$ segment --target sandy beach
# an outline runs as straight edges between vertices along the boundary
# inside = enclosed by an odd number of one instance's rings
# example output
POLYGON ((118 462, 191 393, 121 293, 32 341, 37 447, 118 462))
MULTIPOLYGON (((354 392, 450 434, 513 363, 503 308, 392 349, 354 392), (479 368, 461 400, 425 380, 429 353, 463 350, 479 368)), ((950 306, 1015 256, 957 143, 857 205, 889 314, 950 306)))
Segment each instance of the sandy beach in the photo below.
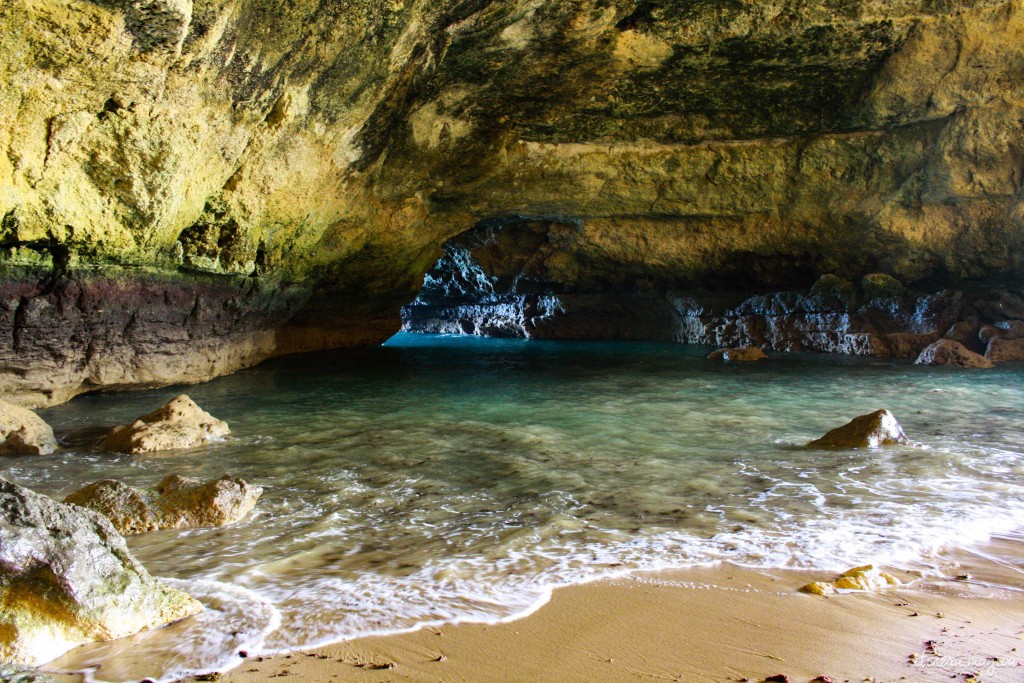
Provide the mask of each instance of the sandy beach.
POLYGON ((466 624, 427 628, 407 634, 363 638, 307 651, 267 658, 251 656, 221 680, 252 682, 283 678, 318 681, 760 681, 784 674, 790 681, 951 681, 1018 682, 1024 680, 1024 579, 1019 541, 996 540, 979 554, 961 551, 949 558, 949 579, 915 579, 912 573, 897 573, 911 585, 876 593, 849 593, 824 597, 798 592, 809 581, 835 578, 830 572, 757 571, 729 565, 636 575, 558 589, 548 604, 524 619, 494 625, 466 624))

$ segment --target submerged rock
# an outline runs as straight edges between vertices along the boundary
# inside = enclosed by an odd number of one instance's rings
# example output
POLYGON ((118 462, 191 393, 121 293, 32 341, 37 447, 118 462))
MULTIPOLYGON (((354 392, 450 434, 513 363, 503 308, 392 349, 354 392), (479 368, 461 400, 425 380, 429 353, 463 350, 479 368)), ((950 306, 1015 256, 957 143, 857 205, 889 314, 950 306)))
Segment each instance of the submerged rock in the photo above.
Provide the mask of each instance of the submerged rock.
POLYGON ((64 502, 88 508, 106 516, 120 533, 128 535, 170 528, 186 528, 220 526, 234 522, 245 516, 255 505, 262 493, 262 487, 225 475, 218 479, 203 483, 196 479, 169 474, 153 489, 138 489, 115 480, 104 480, 85 487, 69 495, 64 502))
POLYGON ((153 579, 128 551, 125 541, 106 518, 92 511, 60 503, 0 478, 0 601, 0 659, 28 665, 40 665, 83 643, 120 638, 190 616, 202 610, 200 602, 153 579))
POLYGON ((50 454, 58 447, 51 427, 32 411, 0 400, 0 436, 4 440, 0 445, 0 454, 10 455, 23 454, 50 454))
POLYGON ((104 450, 136 454, 164 450, 191 448, 229 434, 230 430, 227 424, 204 411, 185 394, 172 399, 169 403, 129 424, 116 427, 108 433, 100 445, 104 450))
POLYGON ((758 347, 743 347, 739 348, 730 348, 717 350, 708 356, 708 360, 720 360, 728 362, 755 362, 761 360, 766 359, 767 355, 758 347))
POLYGON ((887 444, 905 444, 909 442, 900 424, 890 411, 882 409, 869 414, 860 416, 844 426, 831 430, 822 437, 809 443, 807 447, 824 449, 839 448, 854 448, 875 447, 887 444))
POLYGON ((859 591, 873 591, 901 585, 899 579, 887 573, 881 571, 871 564, 851 569, 832 582, 812 582, 802 587, 800 591, 821 595, 831 595, 840 590, 859 591))
POLYGON ((941 339, 925 348, 914 363, 922 365, 951 365, 966 368, 990 368, 994 367, 992 362, 985 357, 966 348, 962 343, 949 339, 941 339))

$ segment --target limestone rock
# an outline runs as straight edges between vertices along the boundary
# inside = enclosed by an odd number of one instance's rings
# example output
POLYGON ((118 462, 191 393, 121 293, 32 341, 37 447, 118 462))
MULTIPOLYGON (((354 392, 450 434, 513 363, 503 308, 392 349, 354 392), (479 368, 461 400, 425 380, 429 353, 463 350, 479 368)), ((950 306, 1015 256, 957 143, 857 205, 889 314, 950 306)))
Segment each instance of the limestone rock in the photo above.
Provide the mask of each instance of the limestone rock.
POLYGON ((262 493, 262 487, 225 475, 218 479, 203 483, 198 480, 169 474, 154 489, 136 489, 116 480, 104 480, 87 486, 69 495, 65 501, 99 512, 108 518, 120 533, 128 535, 169 528, 187 528, 220 526, 234 522, 245 516, 255 505, 262 493))
POLYGON ((203 608, 196 600, 153 579, 128 551, 125 541, 103 515, 57 502, 0 478, 0 655, 0 659, 31 665, 43 664, 82 643, 120 638, 190 616, 203 608))
POLYGON ((869 414, 860 416, 844 426, 831 430, 822 437, 809 443, 808 448, 828 449, 875 447, 888 444, 907 444, 909 441, 903 431, 902 427, 890 411, 882 409, 869 414))
POLYGON ((737 348, 719 349, 708 356, 708 360, 720 360, 728 362, 755 362, 761 360, 766 359, 767 355, 758 347, 741 347, 737 348))
POLYGON ((967 349, 976 353, 984 353, 986 347, 979 337, 979 333, 981 328, 980 322, 976 316, 970 316, 956 323, 950 327, 944 335, 944 339, 949 339, 963 344, 967 349))
POLYGON ((990 340, 985 354, 985 358, 992 362, 1017 362, 1024 361, 1024 338, 997 337, 990 340))
POLYGON ((262 487, 250 484, 240 479, 225 475, 218 479, 203 483, 195 479, 170 474, 156 486, 155 492, 159 495, 155 502, 163 528, 186 528, 206 526, 219 526, 239 520, 253 508, 263 491, 262 487))
POLYGON ((160 526, 158 517, 151 508, 150 494, 115 480, 104 480, 89 485, 67 496, 64 502, 93 510, 105 516, 122 535, 129 535, 158 530, 160 526))
POLYGON ((978 333, 979 340, 986 346, 994 339, 1002 337, 1005 335, 1005 331, 994 325, 986 324, 980 326, 978 333))
POLYGON ((951 365, 966 368, 990 368, 994 367, 992 362, 986 357, 971 351, 959 342, 949 339, 942 339, 930 345, 921 352, 915 363, 921 365, 951 365))
POLYGON ((1024 294, 1020 291, 1000 291, 996 290, 975 303, 979 311, 986 317, 996 322, 1007 320, 1024 320, 1024 294))
POLYGON ((1007 320, 996 323, 996 327, 1004 332, 1000 335, 1006 339, 1015 340, 1024 338, 1024 320, 1007 320))
POLYGON ((780 350, 916 355, 957 321, 919 300, 941 292, 908 292, 908 283, 989 281, 989 291, 970 296, 982 323, 1024 318, 1024 299, 1014 286, 1024 265, 1020 160, 1023 156, 1024 10, 1017 0, 892 0, 655 3, 632 1, 438 0, 433 2, 213 0, 5 1, 0 25, 0 203, 0 393, 40 406, 101 388, 135 388, 203 380, 285 353, 384 341, 400 327, 400 308, 413 299, 446 242, 481 225, 499 222, 529 238, 538 216, 557 224, 521 271, 529 275, 517 293, 537 300, 512 309, 526 328, 555 309, 539 299, 554 291, 566 313, 549 316, 535 336, 663 339, 780 350), (680 287, 725 294, 724 306, 681 318, 672 312, 680 287), (863 290, 797 300, 788 294, 828 273, 863 290), (737 304, 765 291, 764 307, 738 311, 737 304))
POLYGON ((884 589, 889 587, 902 585, 899 579, 887 573, 883 572, 873 565, 867 565, 851 569, 832 582, 815 582, 808 584, 801 588, 802 591, 820 595, 831 595, 841 590, 850 591, 875 591, 884 589))
POLYGON ((108 433, 100 445, 104 450, 136 454, 156 451, 191 448, 227 435, 230 431, 227 424, 204 411, 186 395, 180 395, 161 408, 139 418, 131 424, 116 427, 108 433))
POLYGON ((3 439, 0 449, 0 455, 31 454, 48 454, 57 449, 57 443, 51 427, 33 412, 25 408, 11 404, 5 401, 0 401, 0 435, 3 439))
POLYGON ((900 281, 891 275, 880 273, 872 273, 864 276, 861 283, 861 288, 867 299, 884 298, 900 298, 905 294, 906 290, 900 281))

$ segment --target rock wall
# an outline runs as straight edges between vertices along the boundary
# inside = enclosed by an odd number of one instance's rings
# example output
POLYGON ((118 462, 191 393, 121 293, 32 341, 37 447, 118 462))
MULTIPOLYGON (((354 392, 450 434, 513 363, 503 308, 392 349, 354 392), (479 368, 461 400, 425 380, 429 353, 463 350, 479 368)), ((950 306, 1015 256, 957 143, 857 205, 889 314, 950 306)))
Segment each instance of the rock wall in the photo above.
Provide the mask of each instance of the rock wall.
MULTIPOLYGON (((524 219, 572 225, 574 246, 546 263, 548 280, 580 294, 706 288, 716 292, 807 289, 826 272, 854 282, 876 271, 931 292, 964 281, 1020 277, 1024 254, 1024 7, 1021 0, 758 0, 667 2, 652 0, 25 0, 0 0, 0 269, 3 275, 0 390, 26 403, 52 403, 86 390, 205 379, 279 353, 380 341, 399 328, 399 307, 413 299, 444 242, 484 221, 524 219)), ((634 306, 639 332, 652 323, 634 306)))
POLYGON ((1018 338, 1024 337, 1024 283, 1017 281, 960 282, 965 288, 926 292, 910 290, 892 276, 876 273, 866 275, 856 284, 832 274, 823 275, 809 288, 754 294, 736 288, 714 291, 707 288, 665 289, 665 280, 587 282, 582 289, 559 278, 559 264, 579 258, 581 226, 565 222, 516 220, 484 223, 444 244, 444 256, 428 271, 421 294, 403 309, 403 329, 411 332, 482 335, 550 339, 606 339, 657 340, 723 346, 749 346, 780 351, 803 351, 911 358, 942 337, 953 339, 994 360, 1024 361, 1018 338))

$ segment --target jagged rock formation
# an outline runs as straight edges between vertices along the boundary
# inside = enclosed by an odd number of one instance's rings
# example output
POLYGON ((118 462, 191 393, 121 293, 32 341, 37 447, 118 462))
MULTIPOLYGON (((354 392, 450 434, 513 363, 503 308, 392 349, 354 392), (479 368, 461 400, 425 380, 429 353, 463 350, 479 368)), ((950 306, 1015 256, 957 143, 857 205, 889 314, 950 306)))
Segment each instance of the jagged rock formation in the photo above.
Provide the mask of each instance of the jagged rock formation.
POLYGON ((805 290, 752 295, 739 291, 681 290, 661 289, 668 285, 651 281, 636 289, 597 287, 581 290, 554 277, 550 266, 578 258, 570 227, 560 224, 532 222, 524 225, 481 226, 444 244, 445 254, 428 273, 420 296, 403 310, 404 329, 419 332, 487 334, 498 336, 591 339, 652 339, 722 346, 729 345, 789 351, 808 351, 913 358, 944 335, 985 351, 990 345, 1007 360, 1015 359, 1019 321, 1000 319, 1005 313, 1016 314, 1014 306, 999 306, 1017 296, 994 287, 984 291, 947 289, 928 294, 914 292, 889 275, 869 273, 857 285, 829 273, 805 290))
POLYGON ((198 480, 177 475, 168 475, 151 490, 138 489, 115 480, 105 480, 88 485, 66 497, 65 502, 91 509, 107 517, 120 533, 129 535, 170 528, 186 528, 220 526, 237 521, 246 515, 255 505, 263 491, 261 487, 227 475, 205 483, 198 480))
MULTIPOLYGON (((620 337, 664 338, 664 293, 705 289, 730 295, 805 290, 826 273, 855 283, 871 272, 890 275, 925 295, 962 283, 1016 276, 1024 263, 1024 82, 1024 8, 1019 0, 914 0, 663 2, 652 0, 356 0, 342 4, 329 0, 38 0, 10 5, 0 20, 0 204, 0 388, 25 403, 52 403, 98 387, 139 386, 205 379, 280 353, 380 341, 399 328, 399 307, 413 299, 444 242, 481 224, 548 225, 559 254, 543 261, 544 280, 577 297, 571 323, 586 331, 599 311, 619 320, 620 337)), ((526 307, 523 319, 547 315, 526 307)))
POLYGON ((35 666, 48 662, 81 643, 119 638, 190 616, 202 610, 202 605, 191 597, 154 580, 129 552, 124 540, 107 519, 98 513, 55 501, 0 478, 0 656, 0 660, 35 666))
POLYGON ((113 428, 103 439, 100 445, 103 450, 135 454, 196 447, 230 434, 230 430, 227 424, 204 411, 185 394, 176 397, 163 406, 137 419, 131 423, 113 428))

